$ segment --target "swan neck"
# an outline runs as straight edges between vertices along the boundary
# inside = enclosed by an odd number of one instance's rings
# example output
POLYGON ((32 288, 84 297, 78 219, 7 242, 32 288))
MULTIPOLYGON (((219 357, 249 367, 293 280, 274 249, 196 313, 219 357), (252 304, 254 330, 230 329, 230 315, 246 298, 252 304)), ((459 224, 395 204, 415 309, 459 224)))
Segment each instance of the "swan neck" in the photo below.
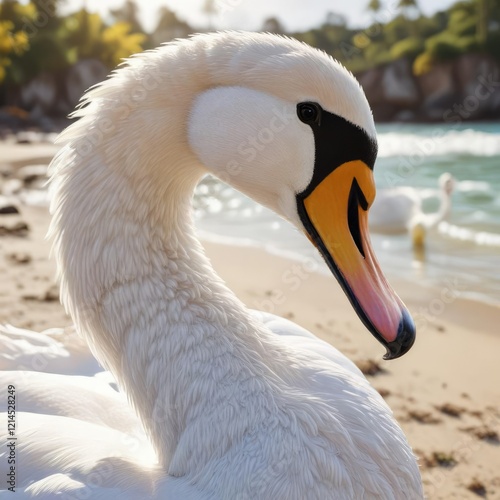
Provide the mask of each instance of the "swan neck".
POLYGON ((451 211, 451 195, 447 193, 444 189, 441 193, 441 202, 440 206, 439 213, 442 214, 442 220, 443 220, 449 216, 451 211))
MULTIPOLYGON (((130 160, 139 168, 136 157, 122 158, 125 164, 110 163, 105 154, 97 152, 83 162, 73 166, 57 182, 53 227, 56 237, 55 250, 61 274, 63 300, 99 361, 112 372, 134 407, 157 453, 161 465, 172 473, 180 474, 191 460, 204 459, 182 457, 172 462, 180 437, 189 425, 208 413, 227 396, 220 394, 224 387, 244 387, 259 379, 269 363, 269 356, 278 357, 267 341, 266 332, 216 274, 196 237, 191 214, 191 196, 200 173, 181 163, 162 165, 165 183, 144 175, 135 175, 130 160)), ((206 453, 215 452, 224 445, 215 435, 213 441, 205 443, 206 453)), ((142 173, 150 171, 152 159, 146 156, 140 166, 142 173)), ((68 148, 62 161, 75 159, 68 148)))

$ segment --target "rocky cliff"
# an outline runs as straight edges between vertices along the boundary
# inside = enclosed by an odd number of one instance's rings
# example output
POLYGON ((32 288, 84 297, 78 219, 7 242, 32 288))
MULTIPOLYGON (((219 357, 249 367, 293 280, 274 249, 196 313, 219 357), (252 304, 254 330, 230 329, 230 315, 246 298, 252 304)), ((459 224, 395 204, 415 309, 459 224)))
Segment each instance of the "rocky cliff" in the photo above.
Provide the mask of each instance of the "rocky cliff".
MULTIPOLYGON (((411 62, 406 59, 401 59, 356 75, 364 89, 373 110, 376 121, 381 122, 399 121, 410 122, 456 122, 495 119, 500 119, 500 64, 488 56, 477 54, 468 54, 448 62, 437 63, 427 73, 417 76, 413 75, 411 62)), ((0 109, 0 124, 12 128, 23 128, 27 126, 38 126, 44 129, 60 129, 61 122, 53 119, 67 116, 71 112, 86 89, 105 78, 108 72, 103 64, 95 60, 82 60, 63 75, 42 74, 10 95, 8 104, 15 113, 0 109)))
POLYGON ((454 123, 464 121, 500 119, 500 64, 490 57, 479 54, 466 54, 452 61, 436 63, 428 72, 419 76, 413 74, 410 60, 401 59, 383 66, 377 67, 356 75, 362 86, 372 107, 376 121, 382 122, 393 121, 402 121, 411 122, 415 121, 430 122, 442 121, 454 123))

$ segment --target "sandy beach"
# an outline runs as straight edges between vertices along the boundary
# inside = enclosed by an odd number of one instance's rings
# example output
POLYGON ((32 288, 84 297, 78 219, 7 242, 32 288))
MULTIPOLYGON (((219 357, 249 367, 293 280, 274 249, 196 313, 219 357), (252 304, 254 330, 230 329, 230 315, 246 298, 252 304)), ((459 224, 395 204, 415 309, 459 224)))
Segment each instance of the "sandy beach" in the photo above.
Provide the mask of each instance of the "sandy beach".
MULTIPOLYGON (((447 499, 500 498, 500 308, 462 298, 460 281, 452 279, 441 288, 427 288, 390 276, 391 283, 415 316, 418 327, 417 342, 411 351, 401 359, 388 362, 382 360, 383 350, 360 322, 334 278, 319 273, 307 262, 291 261, 256 248, 231 246, 206 241, 205 248, 214 266, 230 287, 249 307, 266 310, 290 319, 337 347, 360 366, 391 407, 420 460, 426 495, 431 499, 447 499)), ((50 244, 45 237, 50 218, 46 207, 30 207, 16 202, 19 214, 0 214, 0 322, 38 331, 72 324, 59 303, 54 261, 49 260, 50 244)), ((47 164, 57 148, 49 144, 18 144, 3 141, 0 145, 1 188, 9 184, 21 167, 34 164, 47 164)))

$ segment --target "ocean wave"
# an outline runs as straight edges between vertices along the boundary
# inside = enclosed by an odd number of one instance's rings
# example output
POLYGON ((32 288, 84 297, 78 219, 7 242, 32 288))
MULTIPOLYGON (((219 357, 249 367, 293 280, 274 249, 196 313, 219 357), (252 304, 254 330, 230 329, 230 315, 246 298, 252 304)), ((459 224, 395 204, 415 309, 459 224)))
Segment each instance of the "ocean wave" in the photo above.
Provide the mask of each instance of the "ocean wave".
POLYGON ((496 247, 500 248, 500 234, 481 231, 477 231, 463 227, 451 224, 444 221, 439 224, 438 229, 439 233, 453 239, 471 243, 482 246, 492 247, 496 247))
POLYGON ((378 156, 384 158, 402 156, 419 156, 466 155, 488 157, 500 155, 500 134, 491 133, 468 129, 460 131, 456 130, 447 130, 437 127, 432 130, 432 134, 426 135, 410 133, 387 132, 378 134, 379 151, 378 156))

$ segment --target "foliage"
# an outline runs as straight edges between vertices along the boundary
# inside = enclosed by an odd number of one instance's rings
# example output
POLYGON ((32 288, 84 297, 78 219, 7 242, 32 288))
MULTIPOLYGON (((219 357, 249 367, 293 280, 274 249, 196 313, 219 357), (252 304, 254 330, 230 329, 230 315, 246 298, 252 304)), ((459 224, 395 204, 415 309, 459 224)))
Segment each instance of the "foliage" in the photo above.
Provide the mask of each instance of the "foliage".
POLYGON ((101 36, 101 41, 103 49, 101 56, 101 60, 110 67, 118 65, 122 60, 130 55, 141 51, 141 47, 147 37, 141 33, 130 33, 131 27, 127 22, 120 22, 104 29, 101 36))
POLYGON ((124 4, 121 8, 117 9, 111 9, 110 12, 111 14, 117 22, 127 23, 130 27, 130 32, 135 33, 145 33, 138 17, 139 13, 139 8, 136 2, 132 0, 126 0, 124 4))
MULTIPOLYGON (((359 72, 401 58, 406 58, 413 62, 413 70, 415 74, 424 74, 437 62, 453 59, 465 53, 474 52, 486 52, 500 59, 500 0, 460 0, 446 10, 427 16, 421 13, 417 0, 400 0, 397 4, 398 12, 396 16, 384 23, 375 23, 363 30, 353 30, 343 24, 333 27, 325 23, 319 28, 292 35, 297 38, 324 50, 339 60, 352 71, 359 72)), ((365 9, 374 15, 388 4, 382 1, 369 0, 365 9)))
POLYGON ((122 21, 118 22, 111 26, 106 26, 98 14, 90 13, 83 9, 68 18, 65 26, 67 31, 66 39, 73 61, 91 58, 99 59, 110 68, 115 67, 123 59, 134 53, 141 51, 146 38, 143 33, 130 33, 132 27, 129 23, 122 21))
POLYGON ((15 31, 13 22, 8 20, 4 21, 0 21, 0 83, 6 78, 8 69, 12 64, 13 58, 22 54, 29 49, 29 41, 25 32, 21 31, 15 31))
POLYGON ((425 45, 424 40, 418 37, 409 37, 405 39, 398 42, 392 46, 390 52, 392 59, 396 60, 405 57, 413 59, 418 55, 423 52, 425 45))
POLYGON ((380 0, 370 0, 369 4, 367 6, 367 10, 371 11, 374 13, 376 13, 381 10, 382 6, 380 0))
POLYGON ((368 62, 370 66, 375 66, 387 63, 391 61, 392 57, 390 52, 386 44, 382 42, 374 42, 367 47, 364 52, 364 58, 368 62))
MULTIPOLYGON (((28 2, 19 0, 0 0, 0 85, 21 85, 43 72, 63 73, 78 61, 89 58, 98 59, 111 69, 130 54, 198 31, 182 20, 170 8, 162 7, 158 13, 158 24, 151 34, 144 34, 139 15, 140 3, 135 0, 124 0, 123 7, 110 10, 112 23, 84 9, 62 16, 58 8, 68 0, 32 0, 28 2)), ((413 61, 413 70, 416 75, 425 74, 436 62, 452 59, 468 52, 485 52, 500 60, 500 0, 459 0, 446 10, 427 16, 420 11, 418 0, 397 0, 397 15, 383 23, 377 22, 378 15, 389 5, 388 0, 366 0, 366 8, 374 22, 365 29, 352 29, 342 15, 330 11, 318 27, 298 33, 288 33, 296 38, 325 51, 354 71, 359 72, 403 57, 413 61)), ((218 1, 204 0, 202 10, 210 27, 217 10, 218 1)), ((286 32, 279 18, 274 17, 266 20, 262 27, 264 31, 286 32)))
POLYGON ((113 11, 113 15, 118 21, 110 25, 104 22, 98 14, 89 13, 84 9, 66 16, 59 16, 57 8, 62 2, 58 0, 33 0, 25 5, 16 0, 4 0, 0 5, 0 80, 10 85, 17 85, 25 83, 43 72, 58 73, 66 71, 73 64, 82 59, 93 58, 100 60, 110 68, 115 67, 122 59, 142 50, 147 38, 137 20, 137 7, 133 1, 128 0, 123 8, 113 11))
POLYGON ((425 43, 426 52, 428 53, 433 60, 438 60, 442 61, 455 58, 463 52, 463 47, 462 40, 457 36, 450 32, 445 31, 428 39, 425 43))
POLYGON ((412 26, 407 19, 402 16, 398 16, 387 23, 383 28, 384 33, 384 37, 388 44, 392 45, 411 36, 412 26))
POLYGON ((430 71, 435 61, 432 58, 429 53, 425 52, 417 56, 413 64, 413 72, 416 76, 420 76, 430 71))

